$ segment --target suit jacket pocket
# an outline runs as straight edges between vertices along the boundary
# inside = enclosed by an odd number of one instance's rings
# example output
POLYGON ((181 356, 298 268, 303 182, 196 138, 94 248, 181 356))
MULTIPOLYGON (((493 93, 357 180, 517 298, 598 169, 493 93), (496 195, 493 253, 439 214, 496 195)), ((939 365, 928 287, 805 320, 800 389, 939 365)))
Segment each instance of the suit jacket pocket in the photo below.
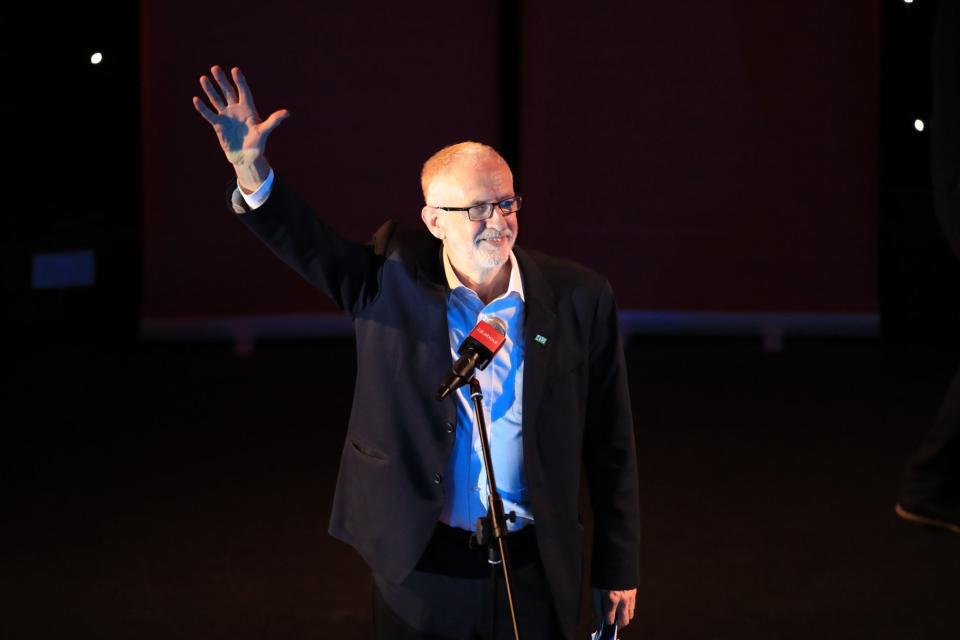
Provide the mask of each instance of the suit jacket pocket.
POLYGON ((374 462, 387 462, 389 458, 386 454, 374 448, 361 443, 351 437, 350 443, 353 450, 361 459, 365 459, 374 462))

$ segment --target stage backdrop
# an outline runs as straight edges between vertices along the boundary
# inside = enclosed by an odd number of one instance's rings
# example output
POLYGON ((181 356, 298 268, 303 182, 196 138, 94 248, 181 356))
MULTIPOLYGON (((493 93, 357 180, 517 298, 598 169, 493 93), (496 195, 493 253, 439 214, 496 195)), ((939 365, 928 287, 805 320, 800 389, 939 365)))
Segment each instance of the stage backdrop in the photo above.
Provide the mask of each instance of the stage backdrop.
POLYGON ((520 221, 520 243, 579 261, 609 276, 623 309, 752 312, 873 313, 876 308, 876 250, 879 4, 869 1, 796 0, 780 3, 685 1, 665 3, 562 3, 527 0, 516 13, 517 59, 501 61, 502 14, 498 3, 342 3, 337 6, 280 0, 271 4, 143 0, 144 318, 281 315, 333 311, 333 307, 251 238, 225 207, 225 184, 231 175, 212 133, 190 105, 199 77, 213 63, 244 68, 263 116, 283 106, 293 113, 269 141, 270 161, 333 226, 352 239, 365 240, 388 217, 419 225, 419 168, 426 156, 445 144, 469 138, 502 145, 502 132, 517 127, 518 187, 527 200, 520 221), (514 124, 501 122, 501 95, 515 96, 514 124), (502 72, 501 63, 516 64, 516 78, 502 72))

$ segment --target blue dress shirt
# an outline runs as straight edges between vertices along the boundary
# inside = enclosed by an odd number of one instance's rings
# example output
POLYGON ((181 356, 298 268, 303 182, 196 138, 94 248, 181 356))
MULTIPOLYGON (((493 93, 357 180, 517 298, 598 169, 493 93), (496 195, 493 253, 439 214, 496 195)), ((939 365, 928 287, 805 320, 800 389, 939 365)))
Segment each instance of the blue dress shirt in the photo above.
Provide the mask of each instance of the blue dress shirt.
MULTIPOLYGON (((459 281, 444 251, 444 268, 450 290, 447 302, 447 315, 451 354, 454 361, 459 357, 457 351, 464 339, 480 320, 495 316, 507 325, 506 341, 486 369, 475 373, 483 391, 483 407, 488 430, 492 460, 499 493, 502 499, 505 513, 516 512, 516 522, 508 522, 508 530, 516 531, 533 521, 523 464, 522 421, 524 342, 523 338, 524 298, 521 276, 514 253, 510 254, 511 273, 507 291, 487 305, 483 304, 478 295, 459 281)), ((488 494, 487 477, 483 465, 480 440, 468 387, 464 385, 455 394, 458 414, 455 442, 445 477, 444 503, 440 519, 450 526, 473 531, 478 517, 484 516, 488 510, 488 494)))

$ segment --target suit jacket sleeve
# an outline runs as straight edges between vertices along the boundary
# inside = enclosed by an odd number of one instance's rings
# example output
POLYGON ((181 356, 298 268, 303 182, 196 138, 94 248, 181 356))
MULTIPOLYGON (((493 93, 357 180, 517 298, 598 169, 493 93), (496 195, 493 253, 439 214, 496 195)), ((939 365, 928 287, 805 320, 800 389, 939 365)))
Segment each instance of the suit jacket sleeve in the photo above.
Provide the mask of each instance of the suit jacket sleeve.
POLYGON ((380 274, 386 251, 395 227, 394 223, 388 222, 379 229, 370 244, 361 244, 344 239, 316 216, 307 204, 278 177, 267 201, 252 212, 236 191, 236 183, 232 182, 229 190, 231 206, 242 222, 280 258, 309 282, 329 296, 342 309, 355 317, 378 295, 380 274))
POLYGON ((639 583, 639 507, 636 453, 626 369, 614 299, 609 283, 605 283, 599 298, 591 334, 590 355, 590 373, 584 442, 584 461, 594 518, 591 583, 594 587, 608 589, 632 589, 639 583))

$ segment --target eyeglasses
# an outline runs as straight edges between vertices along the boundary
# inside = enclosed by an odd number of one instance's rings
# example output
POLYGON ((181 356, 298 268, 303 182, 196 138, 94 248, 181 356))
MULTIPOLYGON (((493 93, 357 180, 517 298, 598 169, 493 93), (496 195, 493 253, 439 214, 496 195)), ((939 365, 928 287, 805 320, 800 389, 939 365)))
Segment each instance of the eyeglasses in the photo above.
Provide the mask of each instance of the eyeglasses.
POLYGON ((467 207, 448 207, 438 206, 434 208, 452 212, 459 211, 463 211, 467 212, 468 219, 472 221, 482 221, 490 218, 493 214, 494 206, 500 209, 504 216, 516 213, 521 207, 523 198, 520 196, 515 196, 496 202, 481 203, 467 207))

